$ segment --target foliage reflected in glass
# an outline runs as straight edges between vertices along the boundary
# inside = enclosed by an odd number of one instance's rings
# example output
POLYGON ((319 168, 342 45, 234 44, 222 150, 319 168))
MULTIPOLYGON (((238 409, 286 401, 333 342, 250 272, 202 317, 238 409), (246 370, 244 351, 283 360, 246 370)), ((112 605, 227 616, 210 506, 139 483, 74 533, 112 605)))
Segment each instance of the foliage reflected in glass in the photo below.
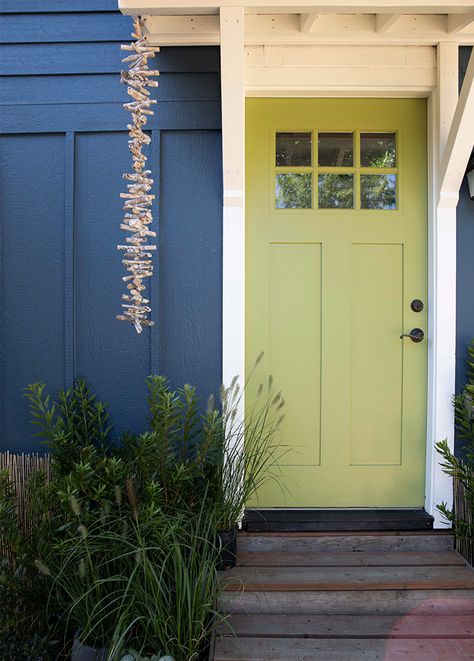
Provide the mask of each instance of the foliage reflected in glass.
POLYGON ((396 166, 396 138, 395 133, 361 133, 360 140, 360 144, 361 154, 360 158, 362 167, 370 167, 387 168, 396 166))
POLYGON ((311 133, 289 132, 276 133, 276 167, 287 166, 311 166, 311 133))
POLYGON ((354 197, 353 174, 320 174, 318 178, 319 202, 319 208, 353 208, 354 204, 354 197))
POLYGON ((374 209, 391 210, 396 209, 396 174, 381 174, 379 175, 361 175, 361 209, 374 209))
POLYGON ((286 174, 277 174, 275 192, 276 199, 275 203, 277 209, 311 208, 311 174, 307 173, 288 173, 286 174))
POLYGON ((353 133, 318 133, 318 162, 319 166, 329 167, 334 166, 353 166, 353 133))

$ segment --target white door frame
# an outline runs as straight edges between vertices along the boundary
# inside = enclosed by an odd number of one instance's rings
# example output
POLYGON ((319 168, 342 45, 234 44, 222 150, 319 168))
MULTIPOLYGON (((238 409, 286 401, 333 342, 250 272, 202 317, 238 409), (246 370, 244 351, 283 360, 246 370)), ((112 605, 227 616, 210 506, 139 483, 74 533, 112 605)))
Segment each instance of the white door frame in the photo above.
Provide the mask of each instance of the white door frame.
MULTIPOLYGON (((434 443, 446 438, 450 447, 454 447, 454 418, 452 400, 455 386, 456 274, 456 197, 439 199, 440 156, 447 141, 458 99, 458 80, 457 76, 458 44, 447 42, 438 45, 438 78, 436 90, 407 91, 406 96, 419 96, 428 98, 428 188, 429 316, 427 337, 428 347, 428 385, 425 510, 435 517, 435 527, 440 528, 446 526, 436 509, 437 504, 445 501, 449 506, 452 502, 452 481, 441 471, 434 443)), ((242 7, 223 8, 220 13, 221 39, 222 128, 224 194, 223 221, 223 380, 226 385, 237 375, 245 375, 245 81, 244 46, 244 11, 242 7)), ((343 96, 365 96, 402 97, 404 92, 379 89, 374 90, 366 86, 343 96)), ((334 90, 317 89, 310 96, 334 96, 334 90)), ((275 96, 289 96, 279 89, 275 96)), ((252 88, 252 96, 258 96, 258 91, 252 88)), ((264 95, 270 96, 267 88, 264 95)))

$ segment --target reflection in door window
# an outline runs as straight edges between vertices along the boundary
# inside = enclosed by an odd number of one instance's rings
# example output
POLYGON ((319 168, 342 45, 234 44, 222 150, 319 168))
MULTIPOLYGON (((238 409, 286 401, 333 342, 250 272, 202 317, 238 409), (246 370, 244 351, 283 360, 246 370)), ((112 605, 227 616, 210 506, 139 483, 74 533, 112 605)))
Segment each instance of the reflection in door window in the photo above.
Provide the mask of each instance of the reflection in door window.
POLYGON ((301 173, 287 173, 285 174, 276 174, 276 181, 275 193, 276 201, 276 208, 283 209, 311 208, 311 178, 311 174, 301 173))
POLYGON ((396 174, 386 174, 368 175, 362 174, 360 179, 361 183, 361 209, 375 209, 392 210, 396 208, 396 174))
POLYGON ((354 204, 354 189, 353 182, 354 178, 352 174, 320 174, 318 178, 319 208, 326 208, 324 209, 337 208, 342 209, 353 208, 354 204))
POLYGON ((276 134, 276 167, 301 166, 311 166, 311 133, 295 132, 280 132, 276 134))
POLYGON ((318 166, 331 166, 340 167, 353 165, 353 133, 318 133, 318 166))
POLYGON ((395 133, 370 133, 361 133, 360 140, 361 167, 391 168, 396 166, 396 146, 395 133))

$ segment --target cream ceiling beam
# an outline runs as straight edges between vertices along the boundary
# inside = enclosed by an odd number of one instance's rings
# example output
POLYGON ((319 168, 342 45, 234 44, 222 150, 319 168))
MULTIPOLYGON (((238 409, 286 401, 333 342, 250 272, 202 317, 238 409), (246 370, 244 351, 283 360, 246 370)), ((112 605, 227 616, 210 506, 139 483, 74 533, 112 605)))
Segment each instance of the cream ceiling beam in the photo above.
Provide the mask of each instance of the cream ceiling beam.
POLYGON ((376 32, 380 34, 384 34, 390 30, 400 18, 401 14, 376 14, 375 21, 375 26, 376 32))
MULTIPOLYGON (((383 33, 376 32, 374 14, 352 15, 316 15, 310 31, 301 32, 301 23, 299 14, 251 15, 246 14, 245 19, 245 27, 244 40, 246 45, 276 44, 283 45, 361 45, 436 45, 446 39, 446 15, 401 15, 391 29, 383 33)), ((220 41, 219 17, 214 15, 191 15, 189 16, 146 16, 144 28, 150 43, 161 45, 218 45, 220 41)), ((464 44, 474 44, 474 33, 462 33, 450 36, 450 40, 464 44)))
POLYGON ((460 32, 474 22, 474 12, 467 12, 469 13, 455 14, 449 14, 447 18, 447 29, 449 33, 454 34, 460 32))
POLYGON ((474 144, 474 52, 471 56, 448 136, 441 163, 439 182, 440 206, 449 206, 457 204, 458 194, 469 158, 474 144))
POLYGON ((143 32, 147 37, 149 43, 160 45, 184 46, 189 45, 220 45, 220 29, 219 16, 215 15, 203 16, 205 15, 193 15, 191 16, 146 16, 144 20, 143 32))
MULTIPOLYGON (((299 0, 295 2, 288 0, 246 0, 244 10, 248 13, 307 13, 311 14, 358 13, 410 14, 427 13, 455 14, 466 12, 472 12, 472 0, 446 0, 439 2, 432 0, 379 0, 337 0, 337 4, 332 0, 299 0)), ((234 7, 237 0, 118 0, 119 9, 126 14, 152 15, 207 14, 218 13, 220 8, 234 7)))
POLYGON ((300 15, 300 32, 311 32, 316 24, 317 18, 317 14, 309 14, 305 13, 300 15))

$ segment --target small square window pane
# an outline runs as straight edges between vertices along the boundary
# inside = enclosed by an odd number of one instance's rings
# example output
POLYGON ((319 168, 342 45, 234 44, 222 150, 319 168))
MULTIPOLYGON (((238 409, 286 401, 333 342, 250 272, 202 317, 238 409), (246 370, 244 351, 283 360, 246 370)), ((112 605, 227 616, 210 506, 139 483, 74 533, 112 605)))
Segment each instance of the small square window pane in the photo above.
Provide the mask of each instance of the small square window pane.
POLYGON ((276 166, 311 166, 311 133, 288 132, 276 133, 276 166))
POLYGON ((276 200, 276 208, 281 209, 311 208, 311 174, 307 173, 303 174, 297 173, 289 173, 287 174, 280 174, 276 175, 276 186, 275 190, 276 200))
POLYGON ((361 143, 361 167, 376 167, 383 168, 396 166, 396 138, 395 133, 361 133, 360 139, 361 143))
POLYGON ((318 133, 318 162, 319 166, 323 166, 330 167, 335 166, 339 167, 348 166, 353 166, 353 133, 318 133))
POLYGON ((320 174, 318 178, 319 204, 319 208, 353 208, 354 204, 354 178, 352 174, 345 175, 335 174, 320 174))
POLYGON ((392 210, 396 209, 396 174, 383 174, 381 175, 361 175, 361 208, 366 209, 373 209, 392 210))

